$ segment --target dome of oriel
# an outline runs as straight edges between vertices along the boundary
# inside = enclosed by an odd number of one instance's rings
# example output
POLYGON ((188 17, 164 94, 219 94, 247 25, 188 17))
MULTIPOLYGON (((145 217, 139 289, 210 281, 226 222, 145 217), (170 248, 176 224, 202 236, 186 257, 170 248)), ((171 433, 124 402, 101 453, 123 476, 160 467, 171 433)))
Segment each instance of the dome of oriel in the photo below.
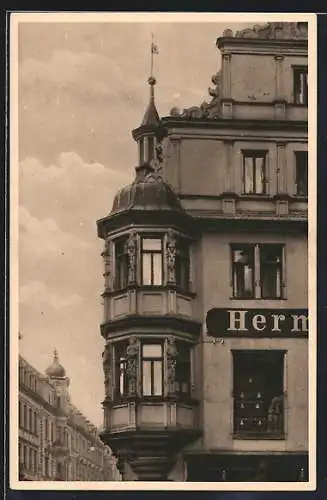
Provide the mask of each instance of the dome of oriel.
POLYGON ((46 374, 48 377, 55 378, 63 378, 67 375, 64 368, 59 362, 57 351, 55 349, 54 354, 54 356, 52 364, 46 369, 46 374))
POLYGON ((131 211, 177 211, 182 212, 184 211, 173 189, 156 174, 150 165, 145 164, 136 168, 136 177, 133 183, 120 189, 115 196, 111 212, 112 215, 122 212, 131 211))

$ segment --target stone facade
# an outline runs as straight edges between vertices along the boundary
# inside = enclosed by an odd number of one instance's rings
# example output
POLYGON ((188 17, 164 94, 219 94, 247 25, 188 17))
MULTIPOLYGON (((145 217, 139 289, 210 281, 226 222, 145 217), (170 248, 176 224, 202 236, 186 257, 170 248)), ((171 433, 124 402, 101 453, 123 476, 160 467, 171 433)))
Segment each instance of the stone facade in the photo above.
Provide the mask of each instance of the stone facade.
POLYGON ((120 480, 120 475, 116 467, 116 461, 108 447, 104 446, 99 437, 99 430, 88 421, 72 403, 67 390, 69 380, 65 377, 54 377, 41 374, 20 355, 19 363, 19 479, 23 481, 111 481, 120 480))

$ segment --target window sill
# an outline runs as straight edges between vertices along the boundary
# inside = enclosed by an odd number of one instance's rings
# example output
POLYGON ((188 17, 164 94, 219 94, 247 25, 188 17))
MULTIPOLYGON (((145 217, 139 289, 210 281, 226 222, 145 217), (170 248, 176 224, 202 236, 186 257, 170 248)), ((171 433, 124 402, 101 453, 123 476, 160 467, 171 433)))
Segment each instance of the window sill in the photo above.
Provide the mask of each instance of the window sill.
POLYGON ((287 297, 278 298, 272 297, 238 297, 230 296, 229 299, 235 301, 237 300, 242 301, 246 300, 259 301, 266 301, 270 300, 277 301, 286 301, 287 299, 287 297))
POLYGON ((145 291, 158 291, 173 290, 177 292, 178 294, 194 298, 197 293, 190 290, 186 290, 176 285, 167 283, 168 284, 156 285, 143 285, 134 284, 124 288, 118 289, 106 289, 102 295, 103 296, 114 296, 124 294, 130 290, 145 291))
POLYGON ((238 440, 285 440, 285 434, 282 432, 271 433, 271 432, 256 433, 248 432, 249 433, 235 432, 237 433, 233 433, 233 439, 238 440))

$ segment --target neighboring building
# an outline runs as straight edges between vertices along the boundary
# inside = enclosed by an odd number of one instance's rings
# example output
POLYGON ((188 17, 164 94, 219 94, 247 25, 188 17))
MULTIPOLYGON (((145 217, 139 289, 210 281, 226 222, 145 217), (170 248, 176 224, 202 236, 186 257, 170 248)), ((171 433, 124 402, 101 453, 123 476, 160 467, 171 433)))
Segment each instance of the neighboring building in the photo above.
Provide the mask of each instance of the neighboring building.
POLYGON ((19 479, 33 481, 111 481, 121 479, 116 467, 116 461, 108 447, 104 446, 98 435, 98 431, 95 426, 91 424, 71 402, 68 391, 69 382, 55 352, 53 362, 44 375, 35 370, 23 357, 19 356, 19 479))
POLYGON ((124 480, 225 481, 308 481, 308 258, 307 207, 308 185, 307 105, 308 101, 307 23, 270 23, 233 34, 229 29, 216 41, 222 57, 221 70, 213 77, 212 102, 181 111, 174 109, 169 117, 159 118, 154 101, 154 77, 150 78, 150 103, 140 127, 132 132, 140 150, 135 182, 117 192, 110 214, 97 222, 98 236, 106 242, 103 256, 105 265, 104 318, 101 331, 105 340, 104 367, 106 391, 102 440, 116 453, 124 480))

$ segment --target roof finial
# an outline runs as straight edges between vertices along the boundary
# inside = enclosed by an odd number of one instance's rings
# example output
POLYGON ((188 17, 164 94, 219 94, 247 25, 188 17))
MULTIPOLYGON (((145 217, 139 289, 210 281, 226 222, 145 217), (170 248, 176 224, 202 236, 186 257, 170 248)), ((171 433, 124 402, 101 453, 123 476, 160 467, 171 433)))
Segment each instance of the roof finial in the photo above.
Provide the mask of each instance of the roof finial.
POLYGON ((148 84, 150 85, 150 99, 153 103, 154 101, 154 85, 156 84, 156 80, 154 76, 153 77, 154 71, 154 55, 160 54, 159 53, 158 48, 156 44, 154 42, 154 36, 152 33, 151 46, 151 57, 150 72, 150 76, 148 80, 148 84))
POLYGON ((58 361, 58 352, 56 348, 55 348, 53 353, 54 357, 54 360, 57 361, 58 361))

